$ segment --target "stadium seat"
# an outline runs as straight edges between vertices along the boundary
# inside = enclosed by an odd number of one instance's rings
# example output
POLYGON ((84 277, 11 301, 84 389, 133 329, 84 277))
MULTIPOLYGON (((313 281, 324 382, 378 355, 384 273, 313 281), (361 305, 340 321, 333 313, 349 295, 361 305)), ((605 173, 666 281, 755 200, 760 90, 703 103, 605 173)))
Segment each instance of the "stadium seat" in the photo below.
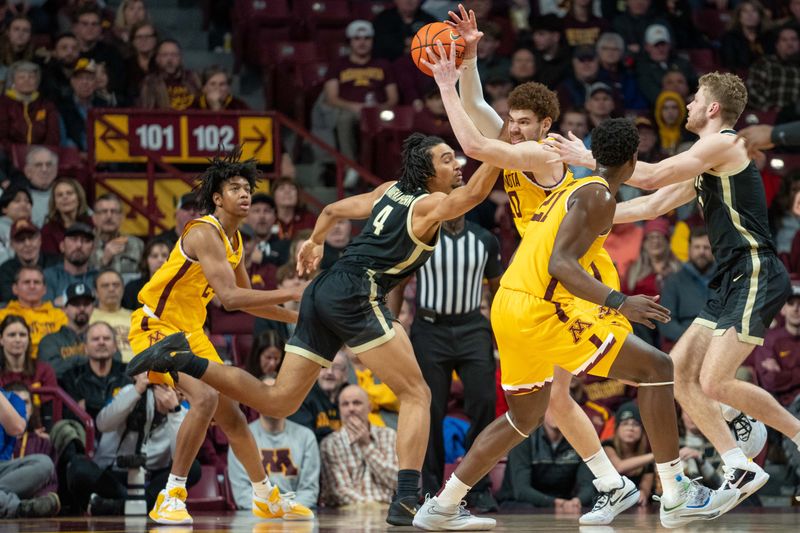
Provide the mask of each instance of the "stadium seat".
POLYGON ((729 26, 731 16, 731 12, 710 8, 692 9, 692 20, 696 28, 714 42, 718 42, 729 26))
POLYGON ((688 50, 689 59, 692 65, 699 74, 703 74, 714 71, 719 69, 719 65, 716 59, 715 51, 707 48, 701 49, 692 49, 688 50))
POLYGON ((259 49, 258 65, 262 66, 283 64, 293 66, 297 64, 314 62, 318 60, 317 47, 314 42, 306 41, 276 41, 262 44, 259 49))
POLYGON ((352 9, 352 17, 355 21, 357 19, 372 20, 380 13, 385 10, 394 6, 394 2, 383 0, 365 0, 357 1, 357 0, 353 2, 352 9))
POLYGON ((249 64, 257 64, 259 48, 265 42, 290 39, 293 17, 288 0, 237 0, 232 11, 233 39, 232 43, 235 59, 235 70, 238 71, 243 61, 249 64))
POLYGON ((361 119, 361 161, 364 166, 372 171, 380 178, 388 179, 394 176, 400 164, 400 156, 402 143, 405 137, 413 131, 414 117, 414 109, 410 106, 398 106, 389 111, 382 111, 376 107, 367 107, 362 110, 361 119))
POLYGON ((216 468, 212 465, 201 465, 201 477, 197 484, 188 489, 188 496, 186 502, 189 511, 222 511, 226 510, 228 506, 226 497, 217 477, 216 468))

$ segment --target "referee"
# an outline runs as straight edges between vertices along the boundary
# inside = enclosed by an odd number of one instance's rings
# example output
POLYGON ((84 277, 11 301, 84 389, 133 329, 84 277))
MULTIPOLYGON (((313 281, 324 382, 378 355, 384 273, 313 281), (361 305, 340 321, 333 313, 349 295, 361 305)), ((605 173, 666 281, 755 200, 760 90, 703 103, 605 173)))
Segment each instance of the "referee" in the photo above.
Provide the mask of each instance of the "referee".
MULTIPOLYGON (((431 430, 422 475, 423 493, 435 494, 443 482, 445 459, 443 423, 446 414, 452 375, 455 369, 464 386, 464 410, 471 422, 465 445, 467 450, 481 430, 495 419, 495 361, 490 323, 480 312, 484 277, 488 279, 490 301, 497 289, 502 271, 498 240, 492 233, 462 217, 442 224, 440 243, 433 254, 417 273, 416 311, 409 335, 423 375, 431 391, 431 430)), ((492 498, 488 477, 480 481, 471 492, 470 505, 478 512, 496 511, 496 501, 492 498)))

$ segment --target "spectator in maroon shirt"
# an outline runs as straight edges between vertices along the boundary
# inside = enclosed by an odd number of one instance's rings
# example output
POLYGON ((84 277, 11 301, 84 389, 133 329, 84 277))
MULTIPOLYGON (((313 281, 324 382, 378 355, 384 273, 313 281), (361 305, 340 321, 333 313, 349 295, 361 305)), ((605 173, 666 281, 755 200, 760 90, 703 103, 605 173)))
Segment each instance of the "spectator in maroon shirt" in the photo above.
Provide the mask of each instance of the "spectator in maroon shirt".
POLYGON ((182 52, 180 44, 176 41, 171 39, 165 39, 158 44, 153 58, 151 62, 151 73, 146 76, 142 83, 141 91, 140 106, 146 109, 184 110, 191 107, 200 94, 200 81, 196 73, 184 68, 182 61, 182 52))
POLYGON ((43 99, 38 91, 41 80, 41 70, 37 64, 27 61, 20 61, 11 65, 7 78, 9 82, 4 93, 0 98, 0 147, 7 152, 12 144, 41 145, 60 145, 59 115, 53 103, 43 99))
POLYGON ((307 211, 300 199, 300 188, 292 178, 283 177, 274 181, 272 185, 272 192, 276 208, 278 231, 278 238, 282 240, 292 240, 299 231, 306 229, 314 229, 316 218, 313 214, 307 211))
MULTIPOLYGON (((373 106, 383 109, 393 108, 399 101, 399 93, 391 65, 386 60, 373 58, 373 38, 375 32, 371 23, 364 20, 355 20, 348 25, 345 32, 350 44, 350 55, 331 67, 323 89, 323 94, 312 112, 312 131, 335 144, 344 155, 352 159, 356 159, 359 141, 358 136, 361 112, 364 107, 373 106)), ((349 169, 344 182, 346 186, 351 187, 357 185, 358 175, 353 169, 349 169)))
POLYGON ((570 10, 564 18, 564 32, 567 44, 571 47, 575 47, 581 45, 589 45, 594 46, 598 39, 601 33, 609 29, 609 24, 601 18, 594 16, 592 10, 593 0, 572 0, 570 10))
POLYGON ((230 89, 230 77, 227 71, 222 67, 218 65, 212 65, 204 70, 201 77, 202 83, 201 93, 198 99, 196 99, 192 107, 196 109, 216 111, 225 110, 246 110, 250 107, 242 100, 232 95, 230 89))
POLYGON ((146 21, 135 24, 131 29, 129 39, 130 55, 126 60, 125 68, 129 87, 126 93, 128 99, 135 100, 138 96, 140 92, 142 82, 149 72, 149 68, 158 43, 158 34, 156 28, 152 23, 146 21))
POLYGON ((763 388, 776 396, 783 406, 789 406, 800 391, 800 285, 793 284, 791 295, 782 309, 781 314, 785 320, 784 326, 771 329, 767 332, 763 346, 756 347, 753 356, 755 370, 760 384, 763 388))

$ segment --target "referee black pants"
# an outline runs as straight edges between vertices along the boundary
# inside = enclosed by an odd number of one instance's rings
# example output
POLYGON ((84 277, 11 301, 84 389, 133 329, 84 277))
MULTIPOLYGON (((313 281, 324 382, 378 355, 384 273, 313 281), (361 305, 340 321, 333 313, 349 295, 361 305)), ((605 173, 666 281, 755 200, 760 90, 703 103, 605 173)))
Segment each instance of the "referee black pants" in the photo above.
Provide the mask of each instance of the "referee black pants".
MULTIPOLYGON (((490 323, 478 311, 463 315, 451 315, 434 323, 427 322, 417 315, 411 327, 411 341, 423 375, 431 391, 431 421, 430 436, 422 473, 422 483, 423 493, 437 494, 443 482, 445 459, 443 432, 443 421, 446 415, 453 370, 457 372, 464 385, 464 410, 471 422, 465 443, 467 451, 477 436, 495 417, 496 394, 495 389, 495 364, 490 323)), ((488 475, 475 486, 475 490, 490 489, 488 475)))

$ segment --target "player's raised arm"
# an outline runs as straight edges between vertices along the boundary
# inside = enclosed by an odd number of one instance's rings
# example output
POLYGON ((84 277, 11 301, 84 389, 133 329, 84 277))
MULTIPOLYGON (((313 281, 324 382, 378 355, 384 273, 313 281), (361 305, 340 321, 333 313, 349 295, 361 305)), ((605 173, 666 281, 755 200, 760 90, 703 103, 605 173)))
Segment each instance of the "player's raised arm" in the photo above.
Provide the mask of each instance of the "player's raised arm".
POLYGON ((462 72, 459 84, 459 92, 465 111, 478 129, 485 136, 491 138, 497 138, 503 126, 503 120, 491 106, 484 99, 481 83, 477 67, 477 45, 483 34, 478 29, 475 14, 471 9, 468 14, 463 6, 459 3, 459 13, 449 12, 451 20, 447 22, 453 26, 458 33, 464 40, 465 46, 463 59, 460 68, 462 72))
POLYGON ((416 229, 417 219, 422 227, 428 227, 436 223, 454 219, 464 214, 479 204, 488 197, 499 174, 499 169, 484 162, 471 177, 467 184, 454 190, 450 194, 438 193, 432 194, 418 203, 414 210, 415 224, 415 233, 417 233, 416 229))
POLYGON ((281 289, 269 291, 262 291, 238 287, 236 276, 227 259, 225 246, 217 229, 209 224, 198 224, 189 231, 183 238, 182 242, 185 253, 191 257, 196 257, 202 268, 204 275, 225 309, 230 311, 256 309, 268 305, 274 305, 297 299, 301 296, 294 291, 281 289))
POLYGON ((649 195, 639 197, 617 204, 613 222, 617 224, 644 220, 651 220, 687 203, 697 197, 692 181, 683 181, 662 188, 649 195))
POLYGON ((434 73, 452 129, 462 149, 467 156, 487 163, 498 168, 511 168, 523 170, 547 172, 550 168, 547 161, 553 157, 541 144, 532 142, 519 143, 514 145, 482 135, 465 111, 462 105, 455 87, 461 73, 455 66, 455 44, 451 42, 449 56, 441 42, 437 42, 438 55, 428 47, 428 59, 422 58, 421 61, 434 73))

